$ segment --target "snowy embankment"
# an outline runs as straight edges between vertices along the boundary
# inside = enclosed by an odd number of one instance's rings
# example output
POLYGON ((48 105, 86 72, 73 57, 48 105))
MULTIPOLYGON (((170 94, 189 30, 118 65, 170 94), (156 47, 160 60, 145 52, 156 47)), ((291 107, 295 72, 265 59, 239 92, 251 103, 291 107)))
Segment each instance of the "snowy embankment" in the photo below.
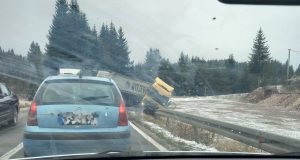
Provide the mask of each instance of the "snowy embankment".
POLYGON ((181 143, 182 143, 188 147, 190 151, 202 151, 217 152, 218 150, 213 147, 207 146, 203 144, 195 142, 195 141, 186 140, 182 138, 175 136, 170 132, 165 129, 162 128, 156 124, 152 123, 153 122, 142 121, 142 122, 156 132, 161 134, 167 139, 169 139, 176 142, 181 143))
POLYGON ((244 100, 244 98, 250 93, 240 93, 238 94, 232 94, 224 95, 210 96, 206 96, 206 98, 217 99, 228 99, 236 101, 240 101, 244 100))
POLYGON ((169 108, 177 111, 186 113, 198 116, 217 120, 242 126, 257 129, 276 134, 284 136, 296 138, 300 139, 300 112, 294 111, 289 111, 284 108, 280 107, 246 103, 240 102, 233 100, 226 99, 226 96, 218 96, 214 97, 211 96, 207 97, 182 97, 171 98, 172 104, 169 108))

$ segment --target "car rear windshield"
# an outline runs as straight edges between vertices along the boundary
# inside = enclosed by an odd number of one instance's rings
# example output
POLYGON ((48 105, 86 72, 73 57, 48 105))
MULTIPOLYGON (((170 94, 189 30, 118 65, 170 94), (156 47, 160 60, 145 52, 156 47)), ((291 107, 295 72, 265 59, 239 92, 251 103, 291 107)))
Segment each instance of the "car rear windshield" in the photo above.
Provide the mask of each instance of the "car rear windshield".
POLYGON ((120 101, 120 97, 119 93, 116 88, 112 83, 92 80, 75 80, 53 80, 45 82, 37 94, 37 100, 38 104, 42 105, 63 104, 77 104, 96 105, 119 106, 120 101))

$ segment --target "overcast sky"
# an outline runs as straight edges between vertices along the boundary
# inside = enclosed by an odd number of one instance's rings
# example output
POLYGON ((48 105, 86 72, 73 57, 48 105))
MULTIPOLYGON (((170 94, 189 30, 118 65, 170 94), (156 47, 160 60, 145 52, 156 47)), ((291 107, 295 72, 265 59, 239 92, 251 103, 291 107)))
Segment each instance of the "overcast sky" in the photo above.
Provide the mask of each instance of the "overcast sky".
MULTIPOLYGON (((230 53, 233 53, 237 61, 248 61, 254 39, 258 29, 262 28, 268 41, 270 48, 271 56, 276 59, 285 62, 288 54, 288 48, 300 51, 300 7, 266 6, 251 6, 229 5, 222 4, 215 0, 103 0, 78 0, 81 9, 87 16, 90 25, 95 25, 99 28, 102 23, 107 23, 114 22, 116 26, 122 26, 126 35, 131 53, 130 57, 136 62, 142 62, 147 50, 151 47, 160 49, 162 56, 168 58, 173 62, 177 60, 181 51, 187 54, 202 57, 206 59, 222 59, 227 58, 230 53), (211 19, 216 16, 216 20, 211 19)), ((17 54, 26 54, 32 41, 38 42, 44 50, 47 39, 49 27, 51 25, 54 12, 55 0, 0 0, 0 46, 5 50, 13 48, 17 54)), ((300 54, 291 52, 291 62, 296 68, 300 64, 300 54)))

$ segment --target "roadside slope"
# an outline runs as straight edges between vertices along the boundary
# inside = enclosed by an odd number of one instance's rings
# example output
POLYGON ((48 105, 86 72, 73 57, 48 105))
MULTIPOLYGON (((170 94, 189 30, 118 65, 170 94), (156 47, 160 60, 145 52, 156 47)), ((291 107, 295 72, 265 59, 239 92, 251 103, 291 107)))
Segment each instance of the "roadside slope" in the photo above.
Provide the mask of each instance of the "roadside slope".
POLYGON ((297 77, 290 79, 287 81, 281 86, 272 86, 260 87, 256 89, 247 95, 245 96, 245 100, 251 103, 255 103, 263 105, 271 106, 275 106, 284 108, 290 111, 294 110, 299 111, 300 111, 300 77, 297 77))

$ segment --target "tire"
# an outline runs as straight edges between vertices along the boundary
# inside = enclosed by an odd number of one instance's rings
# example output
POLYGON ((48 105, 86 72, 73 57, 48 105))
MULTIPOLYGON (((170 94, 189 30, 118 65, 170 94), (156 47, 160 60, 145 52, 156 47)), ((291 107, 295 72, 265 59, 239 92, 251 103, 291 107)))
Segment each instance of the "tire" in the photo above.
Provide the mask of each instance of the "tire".
POLYGON ((18 112, 16 108, 14 108, 13 111, 13 118, 12 119, 8 121, 8 125, 13 126, 15 126, 17 124, 18 118, 18 112))

